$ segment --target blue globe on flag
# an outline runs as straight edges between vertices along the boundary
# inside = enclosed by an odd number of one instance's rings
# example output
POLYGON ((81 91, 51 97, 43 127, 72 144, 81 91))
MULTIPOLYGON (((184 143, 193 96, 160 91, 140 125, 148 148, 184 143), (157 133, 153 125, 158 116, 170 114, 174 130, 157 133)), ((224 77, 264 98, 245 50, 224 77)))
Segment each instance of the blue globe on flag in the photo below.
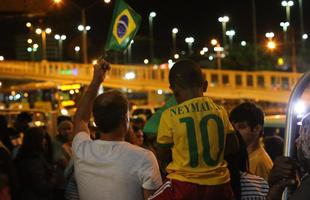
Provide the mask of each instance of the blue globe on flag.
POLYGON ((119 19, 119 20, 117 24, 117 36, 120 38, 124 37, 124 36, 126 33, 128 28, 129 20, 127 15, 122 15, 119 19))

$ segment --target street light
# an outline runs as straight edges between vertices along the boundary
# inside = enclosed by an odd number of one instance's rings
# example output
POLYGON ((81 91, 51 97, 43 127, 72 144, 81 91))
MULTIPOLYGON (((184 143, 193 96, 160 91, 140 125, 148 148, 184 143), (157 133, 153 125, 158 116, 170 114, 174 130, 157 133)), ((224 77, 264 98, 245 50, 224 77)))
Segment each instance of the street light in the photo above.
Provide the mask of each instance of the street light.
POLYGON ((57 34, 53 37, 57 40, 58 40, 59 50, 58 48, 59 52, 59 55, 58 53, 59 57, 59 61, 60 59, 62 62, 63 58, 63 52, 62 54, 63 49, 62 44, 65 39, 66 39, 66 35, 59 35, 57 34))
POLYGON ((276 47, 276 43, 273 41, 268 41, 267 46, 267 48, 271 50, 271 51, 275 49, 276 47))
POLYGON ((303 5, 302 0, 299 0, 299 10, 300 26, 300 31, 302 38, 302 52, 304 52, 305 48, 305 42, 303 38, 304 32, 305 32, 304 29, 303 13, 303 5))
POLYGON ((290 6, 291 8, 294 4, 294 2, 290 0, 288 1, 285 0, 281 2, 281 5, 286 8, 286 14, 287 22, 291 23, 290 22, 290 6))
POLYGON ((47 28, 44 30, 43 30, 39 28, 38 28, 35 30, 36 34, 41 35, 42 41, 42 60, 46 60, 46 34, 50 34, 52 32, 51 28, 47 28))
MULTIPOLYGON (((86 24, 86 10, 90 8, 96 4, 97 3, 102 1, 98 0, 96 1, 92 1, 94 2, 90 5, 86 7, 81 7, 76 3, 73 2, 75 1, 69 1, 72 5, 76 7, 81 13, 81 23, 83 27, 86 27, 81 30, 82 32, 82 43, 83 57, 83 61, 85 64, 88 63, 87 45, 87 32, 90 28, 90 26, 88 30, 86 24)), ((105 3, 110 3, 110 0, 104 0, 105 3)), ((55 3, 57 1, 62 2, 62 0, 54 0, 55 3)))
POLYGON ((29 22, 27 22, 26 25, 27 28, 29 28, 33 25, 29 22))
POLYGON ((304 33, 302 36, 303 41, 304 40, 307 40, 308 38, 308 34, 304 33))
POLYGON ((150 44, 150 53, 151 61, 154 62, 154 37, 153 33, 154 35, 153 30, 153 20, 156 16, 156 13, 154 12, 150 12, 149 17, 149 28, 150 44))
POLYGON ((233 45, 233 38, 235 35, 235 31, 233 30, 228 30, 227 32, 226 30, 226 34, 229 38, 230 45, 231 49, 233 45))
POLYGON ((290 24, 289 22, 281 22, 280 25, 282 27, 284 34, 284 45, 286 45, 287 41, 287 31, 290 24))
POLYGON ((226 29, 226 23, 229 22, 229 17, 227 16, 222 16, 224 17, 220 17, 219 16, 218 21, 222 23, 222 31, 223 39, 224 49, 226 46, 226 35, 225 37, 226 29))
POLYGON ((132 45, 134 42, 134 40, 131 40, 130 44, 129 44, 127 49, 128 55, 128 62, 129 64, 132 63, 132 45))
MULTIPOLYGON (((221 44, 217 44, 214 48, 215 53, 216 51, 217 64, 218 70, 221 70, 221 61, 222 53, 224 50, 224 48, 219 45, 221 44)), ((210 61, 210 58, 209 59, 210 61)))
POLYGON ((216 39, 212 39, 211 41, 211 45, 214 46, 218 44, 218 41, 216 39))
POLYGON ((247 45, 246 41, 241 41, 240 45, 241 43, 241 46, 245 47, 247 45))
POLYGON ((172 50, 172 54, 176 53, 176 36, 178 32, 178 28, 173 28, 172 31, 172 43, 173 49, 172 50))
POLYGON ((273 39, 274 35, 274 33, 272 32, 267 32, 265 35, 265 37, 269 39, 271 41, 273 39))
POLYGON ((192 53, 193 55, 192 46, 194 42, 194 38, 192 37, 187 37, 186 39, 185 37, 185 41, 188 45, 189 50, 189 54, 192 55, 192 53))
POLYGON ((80 46, 75 46, 74 51, 75 49, 75 55, 77 62, 79 59, 80 46))

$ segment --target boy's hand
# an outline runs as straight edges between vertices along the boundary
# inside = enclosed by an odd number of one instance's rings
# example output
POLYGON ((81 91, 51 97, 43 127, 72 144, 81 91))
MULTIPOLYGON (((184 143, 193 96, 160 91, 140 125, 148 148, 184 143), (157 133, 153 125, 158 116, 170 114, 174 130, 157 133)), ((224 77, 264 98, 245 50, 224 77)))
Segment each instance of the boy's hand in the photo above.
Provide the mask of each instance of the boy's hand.
POLYGON ((100 82, 99 83, 103 82, 106 76, 107 71, 110 70, 110 63, 109 63, 103 59, 101 57, 94 66, 93 77, 93 81, 98 82, 96 83, 100 82))

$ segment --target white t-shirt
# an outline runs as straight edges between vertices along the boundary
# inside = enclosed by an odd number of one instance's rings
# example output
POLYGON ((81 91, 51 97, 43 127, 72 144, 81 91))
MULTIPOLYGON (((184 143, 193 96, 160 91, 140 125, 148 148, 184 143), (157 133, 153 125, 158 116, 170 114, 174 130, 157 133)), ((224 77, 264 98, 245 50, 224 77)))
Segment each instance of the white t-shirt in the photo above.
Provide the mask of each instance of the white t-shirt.
POLYGON ((89 134, 84 132, 79 132, 74 138, 72 146, 73 148, 75 175, 81 200, 138 200, 143 199, 143 188, 149 190, 156 190, 161 186, 162 182, 157 161, 154 155, 151 151, 138 147, 122 141, 117 141, 91 140, 89 134))

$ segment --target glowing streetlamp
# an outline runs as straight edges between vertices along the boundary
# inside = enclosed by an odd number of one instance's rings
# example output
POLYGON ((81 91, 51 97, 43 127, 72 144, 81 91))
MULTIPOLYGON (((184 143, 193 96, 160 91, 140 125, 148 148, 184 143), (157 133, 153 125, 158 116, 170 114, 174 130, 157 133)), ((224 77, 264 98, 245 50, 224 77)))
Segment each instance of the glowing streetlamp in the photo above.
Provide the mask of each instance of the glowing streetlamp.
POLYGON ((217 62, 218 70, 221 70, 221 61, 222 53, 224 50, 224 48, 219 45, 221 44, 217 44, 214 48, 214 50, 216 53, 217 62))
POLYGON ((74 51, 75 49, 75 55, 77 62, 79 59, 80 46, 75 46, 74 51))
POLYGON ((268 41, 267 44, 267 48, 271 50, 272 52, 276 47, 276 43, 273 41, 268 41))
POLYGON ((63 52, 62 54, 63 49, 62 44, 65 39, 66 39, 66 35, 60 35, 56 34, 54 37, 57 41, 58 39, 59 51, 59 60, 63 60, 63 52))
POLYGON ((308 34, 304 33, 302 36, 303 41, 304 40, 307 40, 308 38, 308 34))
POLYGON ((172 50, 172 54, 176 53, 176 36, 178 32, 178 28, 173 28, 172 31, 172 46, 173 46, 172 50))
POLYGON ((274 33, 272 32, 267 32, 265 35, 265 37, 269 39, 271 41, 273 39, 274 35, 274 33))
POLYGON ((185 38, 185 41, 188 45, 189 51, 189 55, 192 55, 193 54, 192 47, 194 42, 194 38, 192 37, 189 37, 185 38))
POLYGON ((229 37, 230 47, 234 46, 233 45, 233 37, 235 36, 236 32, 233 30, 228 30, 227 32, 226 30, 226 35, 229 37))
POLYGON ((153 20, 156 16, 156 13, 152 11, 151 13, 150 11, 149 18, 149 29, 150 45, 150 57, 152 62, 154 62, 154 40, 153 25, 153 20))
POLYGON ((287 20, 286 21, 290 23, 290 9, 294 4, 294 2, 290 0, 288 1, 285 0, 281 2, 281 5, 286 8, 286 16, 287 20))
POLYGON ((52 32, 51 28, 47 28, 44 30, 43 30, 39 28, 38 28, 35 30, 36 34, 41 35, 42 41, 42 60, 46 60, 46 34, 50 34, 52 32))
POLYGON ((218 41, 216 39, 212 39, 211 41, 211 45, 214 46, 218 44, 218 41))
POLYGON ((33 25, 29 22, 27 22, 26 25, 27 28, 31 28, 32 26, 33 25))
POLYGON ((223 41, 224 47, 226 47, 226 35, 225 37, 226 29, 226 23, 229 22, 229 17, 227 16, 222 16, 224 17, 220 17, 219 16, 218 21, 222 23, 222 27, 223 41))
POLYGON ((282 27, 284 35, 284 46, 287 42, 287 31, 290 24, 288 23, 290 22, 281 22, 280 25, 282 27))
POLYGON ((241 43, 241 46, 245 47, 247 45, 246 41, 241 41, 240 45, 241 43))

